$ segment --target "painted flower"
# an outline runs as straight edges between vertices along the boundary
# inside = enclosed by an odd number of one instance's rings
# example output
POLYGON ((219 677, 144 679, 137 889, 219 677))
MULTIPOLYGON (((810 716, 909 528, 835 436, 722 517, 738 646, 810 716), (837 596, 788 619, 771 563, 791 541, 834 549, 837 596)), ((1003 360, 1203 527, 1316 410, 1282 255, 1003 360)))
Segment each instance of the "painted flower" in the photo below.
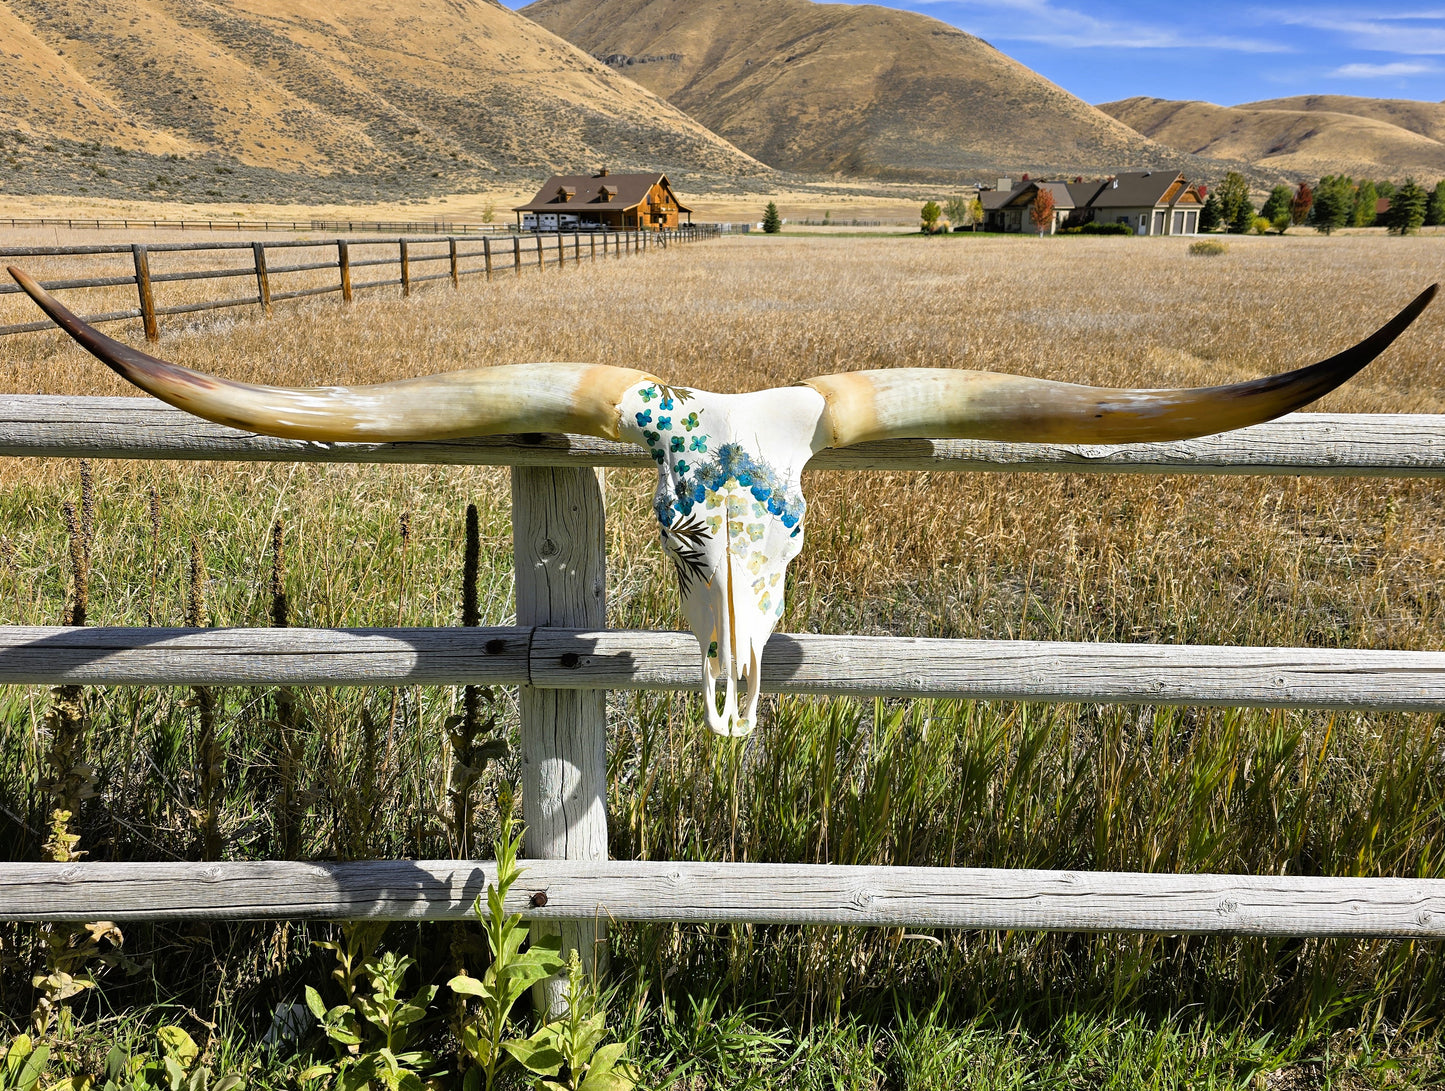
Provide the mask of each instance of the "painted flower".
POLYGON ((683 421, 685 428, 689 431, 699 426, 699 420, 697 412, 691 412, 683 421))
POLYGON ((716 641, 711 641, 708 650, 708 658, 717 658, 718 645, 716 641))
POLYGON ((664 394, 660 403, 660 408, 665 411, 669 411, 673 410, 675 404, 673 398, 668 394, 664 394))
POLYGON ((690 450, 694 452, 707 452, 707 436, 703 435, 699 435, 691 437, 690 450))
POLYGON ((672 421, 670 417, 666 416, 660 416, 657 423, 659 430, 670 430, 672 427, 672 421))
POLYGON ((747 532, 750 540, 755 542, 760 540, 764 537, 765 531, 764 525, 760 523, 749 523, 747 526, 747 532))
POLYGON ((645 430, 643 434, 646 441, 649 446, 654 446, 660 441, 660 433, 650 430, 645 430))
POLYGON ((652 422, 652 412, 650 408, 635 414, 638 427, 645 427, 652 422))
POLYGON ((654 398, 658 396, 658 390, 654 387, 646 387, 638 393, 644 403, 649 402, 654 398))
POLYGON ((660 449, 654 448, 651 452, 653 459, 660 465, 664 464, 666 459, 665 453, 660 449))
POLYGON ((669 448, 672 453, 682 453, 685 449, 685 441, 683 437, 679 436, 673 436, 670 440, 669 448))

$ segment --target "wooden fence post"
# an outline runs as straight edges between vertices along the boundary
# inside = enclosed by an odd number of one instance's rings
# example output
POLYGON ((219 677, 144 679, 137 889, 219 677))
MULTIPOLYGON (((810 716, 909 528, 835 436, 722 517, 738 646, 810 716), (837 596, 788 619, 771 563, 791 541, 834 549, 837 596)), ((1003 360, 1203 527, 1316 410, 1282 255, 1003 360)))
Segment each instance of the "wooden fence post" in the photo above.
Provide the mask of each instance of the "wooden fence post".
POLYGON ((516 275, 520 277, 522 270, 520 248, 520 239, 518 235, 514 235, 512 239, 513 243, 514 259, 514 267, 516 275))
POLYGON ((540 234, 534 236, 536 248, 537 266, 540 272, 544 267, 544 253, 542 240, 540 234))
POLYGON ((271 298, 264 246, 260 241, 252 243, 255 273, 258 291, 258 302, 264 313, 269 315, 271 311, 271 298))
MULTIPOLYGON (((554 626, 599 629, 605 622, 605 536, 604 477, 598 468, 514 468, 511 472, 517 623, 523 626, 554 626)), ((523 685, 519 694, 526 857, 549 859, 602 860, 607 858, 605 690, 541 689, 523 685)), ((560 924, 564 949, 578 948, 590 973, 604 974, 607 966, 606 922, 585 920, 560 924)), ((533 994, 540 1008, 553 1013, 564 1009, 565 978, 560 976, 539 984, 533 994)))
POLYGON ((490 236, 483 236, 484 251, 485 277, 488 282, 492 279, 492 257, 490 245, 490 236))
POLYGON ((592 234, 589 239, 590 249, 590 254, 591 262, 595 263, 597 258, 596 235, 592 234))
POLYGON ((158 328, 146 246, 142 244, 133 244, 132 249, 135 275, 146 341, 153 342, 158 341, 158 328))
POLYGON ((451 278, 454 288, 459 288, 459 267, 458 260, 457 241, 455 237, 449 237, 448 241, 449 245, 450 270, 451 278))
POLYGON ((352 290, 351 272, 349 258, 349 246, 348 241, 337 239, 338 261, 342 298, 344 302, 351 302, 353 297, 352 290))
POLYGON ((399 244, 399 258, 400 280, 403 298, 408 297, 411 293, 409 270, 409 262, 408 245, 406 239, 400 239, 399 244))

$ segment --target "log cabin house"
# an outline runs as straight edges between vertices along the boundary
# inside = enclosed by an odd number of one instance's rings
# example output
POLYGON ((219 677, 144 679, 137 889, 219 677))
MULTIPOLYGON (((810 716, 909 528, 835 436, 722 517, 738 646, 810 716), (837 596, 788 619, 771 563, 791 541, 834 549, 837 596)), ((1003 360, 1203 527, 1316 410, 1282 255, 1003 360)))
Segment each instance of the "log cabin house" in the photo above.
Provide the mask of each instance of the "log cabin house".
POLYGON ((658 173, 612 174, 605 168, 594 175, 552 176, 529 203, 513 208, 519 230, 541 231, 677 229, 685 220, 690 225, 692 210, 679 201, 665 175, 658 173))

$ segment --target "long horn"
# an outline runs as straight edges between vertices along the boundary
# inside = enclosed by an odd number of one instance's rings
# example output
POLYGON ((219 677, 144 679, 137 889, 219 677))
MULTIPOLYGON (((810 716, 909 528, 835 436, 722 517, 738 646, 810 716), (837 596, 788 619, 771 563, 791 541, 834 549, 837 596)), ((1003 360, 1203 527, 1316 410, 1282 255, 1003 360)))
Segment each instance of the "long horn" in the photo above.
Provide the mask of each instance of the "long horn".
POLYGON ((1225 386, 1167 390, 1109 389, 979 371, 904 368, 833 374, 802 381, 823 395, 827 405, 820 429, 833 437, 830 446, 844 446, 868 440, 912 437, 993 439, 1002 441, 1102 444, 1180 440, 1261 423, 1304 406, 1348 380, 1384 351, 1418 316, 1435 296, 1438 286, 1433 284, 1377 331, 1358 344, 1322 362, 1276 376, 1225 386))
POLYGON ((10 266, 9 273, 29 295, 73 339, 124 378, 166 403, 219 424, 279 437, 328 442, 383 442, 453 438, 515 432, 576 432, 618 440, 618 402, 629 387, 652 378, 645 371, 601 365, 550 363, 506 365, 358 387, 285 388, 234 382, 168 363, 110 338, 75 316, 22 270, 10 266))

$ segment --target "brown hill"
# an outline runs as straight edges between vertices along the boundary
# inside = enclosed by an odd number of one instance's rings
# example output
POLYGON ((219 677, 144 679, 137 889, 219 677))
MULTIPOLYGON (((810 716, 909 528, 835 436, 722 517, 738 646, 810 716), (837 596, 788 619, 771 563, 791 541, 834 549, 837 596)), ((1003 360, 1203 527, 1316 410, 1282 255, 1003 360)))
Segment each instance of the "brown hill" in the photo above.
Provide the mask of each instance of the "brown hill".
POLYGON ((320 177, 343 187, 432 190, 463 179, 507 177, 597 166, 761 173, 761 166, 672 106, 533 23, 490 0, 132 0, 0 0, 0 39, 8 56, 6 83, 0 89, 0 132, 9 130, 18 167, 1 179, 8 190, 46 183, 46 159, 36 148, 51 143, 52 183, 79 179, 93 193, 158 173, 173 184, 192 180, 189 168, 157 166, 152 156, 215 157, 242 181, 205 169, 212 188, 229 189, 289 177, 297 184, 320 177), (89 151, 90 164, 55 163, 69 152, 73 161, 89 151))
POLYGON ((1445 105, 1329 96, 1313 96, 1223 107, 1203 102, 1134 98, 1104 104, 1099 108, 1148 136, 1186 152, 1202 156, 1246 160, 1258 166, 1303 178, 1338 173, 1380 178, 1413 175, 1425 180, 1445 176, 1445 105))
POLYGON ((996 171, 1101 171, 1179 163, 1183 157, 1141 136, 978 39, 930 17, 871 5, 820 4, 802 0, 538 0, 521 12, 653 90, 741 148, 772 166, 809 173, 840 173, 899 179, 973 178, 996 171))

